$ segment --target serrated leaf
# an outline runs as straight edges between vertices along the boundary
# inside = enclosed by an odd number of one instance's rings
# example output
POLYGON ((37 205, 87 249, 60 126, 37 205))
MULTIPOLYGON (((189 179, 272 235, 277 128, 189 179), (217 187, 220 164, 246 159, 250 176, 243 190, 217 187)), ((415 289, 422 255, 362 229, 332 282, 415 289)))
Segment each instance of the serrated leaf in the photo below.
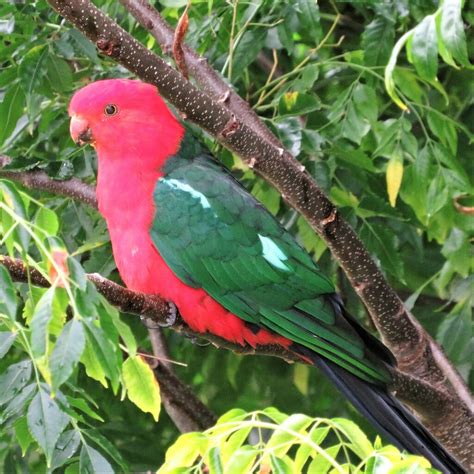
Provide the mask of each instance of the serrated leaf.
POLYGON ((401 153, 397 152, 396 151, 390 159, 387 165, 386 173, 387 193, 389 198, 390 206, 395 207, 398 194, 400 187, 402 183, 403 175, 403 159, 401 153))
POLYGON ((437 57, 438 51, 435 17, 431 15, 424 18, 422 22, 415 27, 411 44, 411 48, 413 63, 418 74, 423 78, 430 81, 436 79, 438 67, 438 61, 437 57))
POLYGON ((22 388, 27 384, 31 376, 32 368, 31 361, 27 360, 10 365, 7 370, 0 375, 0 405, 5 404, 13 398, 17 396, 22 388))
POLYGON ((65 413, 61 411, 56 402, 42 387, 33 399, 28 409, 27 415, 28 425, 31 433, 44 452, 46 457, 48 467, 50 466, 53 453, 57 440, 69 422, 69 418, 65 413))
POLYGON ((57 441, 56 445, 53 452, 51 463, 51 470, 57 469, 59 467, 63 466, 74 454, 76 452, 80 442, 80 433, 75 429, 73 430, 69 430, 62 433, 57 441))
POLYGON ((96 450, 87 444, 83 444, 81 449, 80 456, 80 470, 81 474, 114 474, 114 471, 112 467, 105 457, 96 450))
POLYGON ((57 388, 66 381, 79 361, 84 349, 85 343, 85 336, 83 327, 81 322, 76 319, 71 319, 64 327, 56 342, 54 349, 50 357, 50 368, 53 387, 57 388))
POLYGON ((2 423, 10 418, 13 418, 20 414, 24 414, 25 410, 25 405, 29 402, 36 392, 37 385, 33 383, 22 388, 20 392, 16 394, 4 408, 1 413, 0 419, 0 423, 2 423))
MULTIPOLYGON (((15 321, 16 318, 17 304, 16 292, 10 275, 6 268, 2 265, 0 259, 0 313, 8 317, 11 321, 15 321)), ((8 349, 8 347, 5 351, 5 354, 8 349)), ((4 354, 1 356, 2 358, 4 354)), ((0 345, 1 348, 1 342, 0 345)))
POLYGON ((153 371, 149 365, 144 360, 141 356, 134 356, 128 358, 124 363, 122 367, 123 383, 126 388, 128 398, 139 408, 144 412, 151 413, 155 420, 158 421, 161 405, 160 389, 153 371))
POLYGON ((49 340, 48 326, 51 320, 53 313, 53 303, 55 288, 51 286, 43 295, 38 302, 35 308, 30 325, 31 329, 31 346, 34 356, 38 358, 46 354, 49 340))

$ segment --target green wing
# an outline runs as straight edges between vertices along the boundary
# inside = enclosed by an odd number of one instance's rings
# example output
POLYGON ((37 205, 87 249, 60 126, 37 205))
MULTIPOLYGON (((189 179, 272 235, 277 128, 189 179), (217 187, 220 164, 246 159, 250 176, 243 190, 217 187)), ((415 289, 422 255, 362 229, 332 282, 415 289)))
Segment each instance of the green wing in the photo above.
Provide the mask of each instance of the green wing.
POLYGON ((324 356, 362 378, 370 381, 387 380, 387 370, 367 354, 361 328, 356 330, 342 315, 329 296, 334 293, 334 286, 310 257, 264 207, 257 201, 227 172, 199 147, 196 140, 187 135, 178 155, 170 159, 164 169, 165 176, 159 179, 154 194, 157 211, 151 231, 152 238, 159 252, 176 275, 189 286, 201 288, 231 312, 246 321, 271 330, 324 356))

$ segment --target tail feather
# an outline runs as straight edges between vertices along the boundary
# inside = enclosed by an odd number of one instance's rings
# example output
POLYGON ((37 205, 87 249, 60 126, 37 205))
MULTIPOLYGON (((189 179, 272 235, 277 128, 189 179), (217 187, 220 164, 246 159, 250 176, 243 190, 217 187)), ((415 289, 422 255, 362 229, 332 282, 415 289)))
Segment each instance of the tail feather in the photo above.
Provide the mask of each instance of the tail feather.
POLYGON ((413 415, 383 387, 361 380, 335 364, 321 357, 304 347, 297 346, 296 351, 308 358, 333 381, 336 386, 366 418, 370 421, 379 432, 387 436, 398 448, 406 450, 414 454, 418 454, 428 459, 434 467, 445 473, 461 474, 467 472, 433 437, 413 415))

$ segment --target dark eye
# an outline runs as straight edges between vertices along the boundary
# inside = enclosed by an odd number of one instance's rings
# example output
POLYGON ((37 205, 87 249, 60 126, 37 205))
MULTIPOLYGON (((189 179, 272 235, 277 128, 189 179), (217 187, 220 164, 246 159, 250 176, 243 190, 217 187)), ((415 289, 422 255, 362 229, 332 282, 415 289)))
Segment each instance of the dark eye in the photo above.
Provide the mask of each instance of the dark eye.
POLYGON ((118 113, 118 109, 116 105, 112 104, 107 104, 104 110, 105 115, 112 116, 118 113))

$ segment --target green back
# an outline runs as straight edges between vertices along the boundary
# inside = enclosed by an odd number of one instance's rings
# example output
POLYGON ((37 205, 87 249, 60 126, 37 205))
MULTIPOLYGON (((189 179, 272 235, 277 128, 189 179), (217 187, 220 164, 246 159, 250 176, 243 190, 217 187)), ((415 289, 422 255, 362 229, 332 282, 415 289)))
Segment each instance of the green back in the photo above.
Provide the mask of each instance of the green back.
POLYGON ((245 321, 273 331, 294 341, 335 362, 361 378, 375 382, 388 380, 388 372, 366 351, 362 328, 354 329, 353 324, 345 319, 333 298, 334 286, 307 253, 265 208, 252 196, 219 164, 207 153, 193 137, 187 134, 182 144, 179 154, 169 159, 164 168, 165 175, 157 183, 154 195, 157 210, 151 231, 153 241, 165 261, 182 281, 195 288, 202 288, 227 309, 245 321))

